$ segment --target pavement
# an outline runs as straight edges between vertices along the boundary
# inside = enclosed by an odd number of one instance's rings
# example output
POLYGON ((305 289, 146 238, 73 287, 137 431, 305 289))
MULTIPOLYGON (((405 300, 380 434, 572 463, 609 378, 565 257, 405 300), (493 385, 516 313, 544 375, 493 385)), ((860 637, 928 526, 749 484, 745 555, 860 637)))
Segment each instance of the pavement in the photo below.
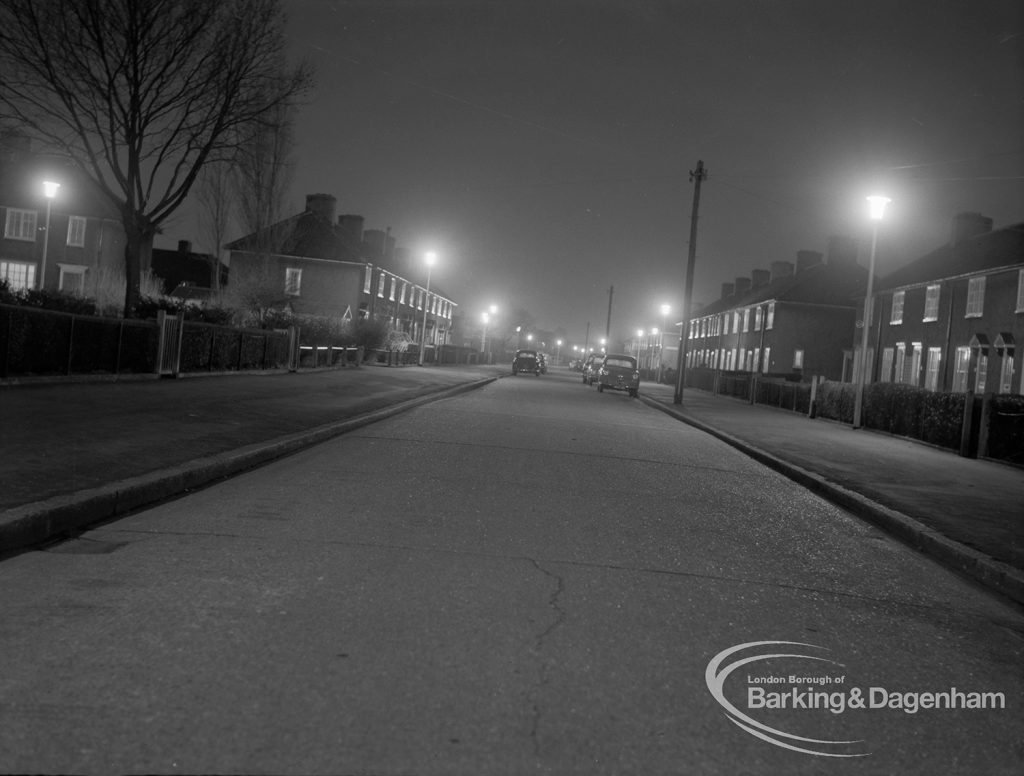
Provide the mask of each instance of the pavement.
MULTIPOLYGON (((509 373, 505 365, 493 366, 362 367, 281 374, 241 374, 157 380, 56 383, 0 387, 0 555, 13 553, 201 487, 359 427, 434 400, 477 388, 509 373)), ((967 459, 930 445, 734 399, 687 388, 681 406, 673 403, 673 386, 642 384, 640 401, 711 434, 1010 600, 1024 605, 1024 469, 988 460, 967 459)))

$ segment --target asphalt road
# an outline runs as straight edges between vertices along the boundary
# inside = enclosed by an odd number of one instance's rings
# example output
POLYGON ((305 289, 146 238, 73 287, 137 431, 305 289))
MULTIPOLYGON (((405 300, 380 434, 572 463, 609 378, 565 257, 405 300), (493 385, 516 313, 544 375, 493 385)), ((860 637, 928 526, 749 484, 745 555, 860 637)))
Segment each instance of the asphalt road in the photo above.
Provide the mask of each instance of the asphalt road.
POLYGON ((503 379, 477 391, 424 406, 199 492, 91 530, 79 538, 0 562, 0 772, 372 774, 1019 773, 1023 767, 1024 615, 714 439, 620 394, 598 393, 563 373, 503 379), (931 692, 987 693, 988 709, 917 709, 849 707, 874 687, 898 693, 904 707, 931 692), (708 664, 731 647, 757 642, 799 642, 750 646, 722 660, 737 670, 724 679, 708 664), (817 689, 819 708, 757 709, 758 697, 798 705, 817 689), (720 698, 747 716, 729 715, 710 689, 721 678, 720 698), (744 663, 744 657, 796 654, 744 663))

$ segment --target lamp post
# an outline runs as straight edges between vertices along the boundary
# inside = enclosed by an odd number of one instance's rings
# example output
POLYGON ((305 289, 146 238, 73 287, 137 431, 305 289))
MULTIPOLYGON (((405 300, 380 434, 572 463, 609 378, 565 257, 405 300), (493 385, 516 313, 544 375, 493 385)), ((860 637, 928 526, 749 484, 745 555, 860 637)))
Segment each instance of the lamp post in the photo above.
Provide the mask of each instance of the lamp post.
POLYGON ((486 311, 482 315, 482 320, 483 326, 481 344, 481 354, 486 353, 486 346, 487 326, 489 322, 489 315, 486 311))
POLYGON ((867 377, 868 363, 867 356, 872 315, 873 284, 879 223, 883 217, 886 205, 891 201, 887 196, 867 196, 869 207, 869 215, 872 222, 872 240, 868 272, 867 287, 863 315, 860 359, 856 385, 854 413, 852 427, 857 430, 862 427, 863 396, 867 377))
POLYGON ((560 338, 556 342, 556 350, 555 361, 556 365, 560 365, 560 350, 563 342, 560 338))
POLYGON ((425 260, 427 267, 427 279, 424 300, 424 309, 419 356, 419 366, 423 367, 426 336, 426 327, 427 315, 429 308, 429 294, 431 274, 431 270, 436 258, 436 253, 428 251, 425 255, 425 260))
POLYGON ((642 368, 642 340, 645 333, 643 329, 637 329, 637 363, 638 369, 642 368))
POLYGON ((55 197, 61 184, 50 181, 44 181, 42 185, 47 202, 46 217, 42 258, 41 263, 39 283, 39 290, 44 288, 46 265, 48 249, 48 240, 50 227, 51 211, 52 202, 55 197))
POLYGON ((664 356, 664 348, 663 344, 664 340, 665 332, 667 328, 667 317, 671 310, 670 304, 662 304, 660 308, 662 319, 661 335, 659 338, 659 382, 662 382, 664 378, 664 366, 663 362, 664 356))

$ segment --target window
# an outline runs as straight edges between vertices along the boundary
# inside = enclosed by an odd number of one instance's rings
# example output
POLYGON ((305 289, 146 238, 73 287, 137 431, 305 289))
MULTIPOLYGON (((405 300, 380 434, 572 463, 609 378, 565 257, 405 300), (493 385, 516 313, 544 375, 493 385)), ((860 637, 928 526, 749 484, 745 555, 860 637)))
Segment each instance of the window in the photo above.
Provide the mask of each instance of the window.
POLYGON ((928 349, 927 365, 925 384, 926 389, 933 392, 938 391, 938 386, 941 362, 942 349, 937 347, 932 347, 928 349))
POLYGON ((10 208, 7 211, 4 236, 10 239, 29 241, 35 241, 37 212, 33 210, 26 210, 10 208))
POLYGON ((12 290, 25 290, 35 288, 35 283, 36 265, 31 263, 8 261, 0 261, 0 279, 6 280, 12 290))
POLYGON ((363 292, 367 294, 371 294, 371 286, 372 266, 367 265, 365 271, 364 283, 363 292))
POLYGON ((803 369, 804 359, 804 349, 797 349, 794 351, 793 366, 794 369, 803 369))
POLYGON ((82 294, 84 290, 85 275, 87 267, 83 265, 78 265, 58 263, 59 271, 59 290, 75 294, 82 294))
POLYGON ((983 313, 985 286, 985 276, 971 278, 969 281, 967 303, 965 317, 981 317, 983 313))
POLYGON ((952 392, 964 393, 967 389, 967 382, 969 371, 971 355, 969 347, 959 347, 956 349, 952 392))
POLYGON ((378 297, 383 298, 384 296, 386 280, 386 276, 382 271, 378 278, 378 284, 377 293, 378 297))
POLYGON ((754 327, 754 331, 761 331, 763 323, 764 313, 763 307, 759 305, 755 308, 754 327))
POLYGON ((940 285, 936 284, 927 286, 926 292, 923 322, 933 322, 938 320, 938 316, 940 297, 940 285))
POLYGON ((923 350, 922 343, 916 342, 911 344, 913 348, 910 367, 910 372, 907 376, 906 382, 911 385, 917 387, 922 364, 923 350))
POLYGON ((297 268, 286 268, 285 287, 285 293, 292 296, 300 296, 302 270, 297 268))
MULTIPOLYGON (((761 351, 758 349, 754 349, 753 356, 752 371, 756 373, 760 371, 761 365, 760 361, 761 351)), ((761 308, 756 308, 759 310, 761 308)))
POLYGON ((400 299, 400 304, 406 304, 407 296, 407 283, 403 281, 401 286, 400 299))
POLYGON ((750 320, 750 308, 743 309, 743 330, 745 333, 749 332, 750 320))
POLYGON ((890 347, 883 349, 881 368, 879 378, 879 382, 887 383, 892 380, 892 373, 894 357, 894 349, 890 347))
POLYGON ((396 297, 397 278, 391 277, 390 281, 389 298, 390 301, 395 301, 396 297))
POLYGON ((775 311, 775 302, 768 303, 767 315, 767 319, 765 324, 765 328, 770 331, 773 327, 775 311))
POLYGON ((771 350, 770 346, 764 349, 764 354, 763 371, 768 372, 770 368, 771 362, 770 358, 771 350))
POLYGON ((905 343, 896 343, 896 356, 894 376, 894 382, 901 383, 905 381, 906 353, 906 348, 905 343))
POLYGON ((1018 282, 1015 313, 1024 313, 1024 269, 1018 271, 1018 282))
POLYGON ((734 333, 738 334, 740 330, 741 320, 741 312, 737 310, 733 312, 733 329, 734 333))
POLYGON ((723 334, 727 336, 730 332, 730 325, 729 327, 730 320, 730 316, 727 314, 723 316, 723 334))
POLYGON ((894 325, 901 324, 903 319, 903 313, 905 297, 905 291, 898 291, 893 293, 891 310, 890 325, 894 325))
POLYGON ((72 215, 69 219, 67 238, 67 246, 84 247, 85 243, 85 237, 87 218, 72 215))

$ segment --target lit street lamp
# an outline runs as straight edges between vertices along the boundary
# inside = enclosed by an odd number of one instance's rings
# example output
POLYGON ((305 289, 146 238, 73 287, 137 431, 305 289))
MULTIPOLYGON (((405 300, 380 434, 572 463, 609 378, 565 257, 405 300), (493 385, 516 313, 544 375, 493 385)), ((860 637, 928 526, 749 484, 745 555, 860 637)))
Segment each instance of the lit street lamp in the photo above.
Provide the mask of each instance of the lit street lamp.
POLYGON ((888 197, 882 196, 868 196, 869 213, 872 224, 872 240, 868 272, 867 286, 862 319, 862 336, 859 367, 857 377, 854 412, 852 427, 858 430, 862 425, 863 395, 868 372, 867 356, 872 315, 873 280, 874 276, 878 230, 879 223, 883 217, 886 205, 891 201, 888 197))
POLYGON ((419 366, 423 366, 424 362, 424 355, 426 336, 426 329, 427 315, 429 308, 429 294, 431 274, 431 270, 436 258, 436 253, 428 251, 425 255, 425 261, 427 265, 427 279, 424 300, 424 309, 422 329, 420 339, 419 366))
POLYGON ((50 228, 51 210, 52 201, 55 197, 60 186, 59 183, 48 181, 43 182, 44 195, 47 201, 46 217, 42 258, 40 272, 39 285, 38 283, 39 290, 44 288, 46 264, 48 249, 48 241, 50 228))
POLYGON ((556 365, 560 363, 560 350, 563 342, 560 338, 556 342, 556 350, 555 361, 556 365))

